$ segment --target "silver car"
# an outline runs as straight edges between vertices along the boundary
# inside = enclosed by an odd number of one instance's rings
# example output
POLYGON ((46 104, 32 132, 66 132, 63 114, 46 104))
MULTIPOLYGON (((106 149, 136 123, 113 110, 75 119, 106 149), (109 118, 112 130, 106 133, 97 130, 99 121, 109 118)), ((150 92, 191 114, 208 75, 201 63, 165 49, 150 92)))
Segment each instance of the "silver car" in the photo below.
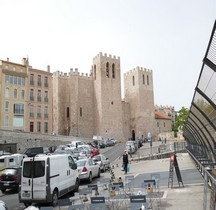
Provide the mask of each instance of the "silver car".
POLYGON ((104 172, 108 169, 110 168, 110 162, 109 160, 105 155, 101 154, 99 155, 97 155, 93 157, 93 161, 99 165, 100 166, 100 170, 104 172))
POLYGON ((80 180, 88 180, 89 183, 91 183, 93 178, 98 177, 100 177, 100 169, 99 165, 95 163, 92 159, 93 158, 85 158, 87 159, 83 159, 79 160, 76 162, 79 175, 80 180))

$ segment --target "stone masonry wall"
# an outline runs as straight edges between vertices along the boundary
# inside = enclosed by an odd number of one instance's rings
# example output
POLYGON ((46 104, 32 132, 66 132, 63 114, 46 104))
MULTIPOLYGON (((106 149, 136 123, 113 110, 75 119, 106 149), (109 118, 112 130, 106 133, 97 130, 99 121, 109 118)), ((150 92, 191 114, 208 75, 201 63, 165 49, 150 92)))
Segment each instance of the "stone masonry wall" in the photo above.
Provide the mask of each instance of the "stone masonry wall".
POLYGON ((23 151, 26 148, 40 146, 48 147, 53 146, 64 145, 69 143, 74 140, 82 140, 86 142, 90 142, 92 140, 89 138, 83 138, 67 136, 53 135, 40 134, 24 132, 9 131, 5 130, 0 130, 0 144, 9 143, 17 143, 17 151, 18 153, 23 151))

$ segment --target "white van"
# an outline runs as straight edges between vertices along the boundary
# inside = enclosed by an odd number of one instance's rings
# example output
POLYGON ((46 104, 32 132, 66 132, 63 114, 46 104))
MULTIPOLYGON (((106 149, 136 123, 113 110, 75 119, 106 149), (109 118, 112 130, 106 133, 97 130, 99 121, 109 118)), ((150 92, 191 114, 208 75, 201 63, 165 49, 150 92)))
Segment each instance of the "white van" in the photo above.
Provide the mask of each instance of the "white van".
POLYGON ((0 156, 0 170, 1 170, 8 167, 14 167, 17 166, 15 167, 19 166, 17 167, 21 166, 22 162, 22 161, 26 156, 27 158, 27 155, 21 154, 16 153, 18 154, 6 155, 0 156))
POLYGON ((79 176, 76 163, 70 154, 52 154, 48 155, 44 154, 40 154, 33 157, 28 157, 23 160, 21 176, 21 182, 19 188, 19 199, 20 203, 24 203, 25 206, 29 206, 33 203, 50 203, 54 206, 57 206, 58 198, 72 191, 78 192, 79 188, 79 176))
POLYGON ((72 141, 70 145, 72 146, 70 147, 75 147, 87 145, 82 141, 72 141))

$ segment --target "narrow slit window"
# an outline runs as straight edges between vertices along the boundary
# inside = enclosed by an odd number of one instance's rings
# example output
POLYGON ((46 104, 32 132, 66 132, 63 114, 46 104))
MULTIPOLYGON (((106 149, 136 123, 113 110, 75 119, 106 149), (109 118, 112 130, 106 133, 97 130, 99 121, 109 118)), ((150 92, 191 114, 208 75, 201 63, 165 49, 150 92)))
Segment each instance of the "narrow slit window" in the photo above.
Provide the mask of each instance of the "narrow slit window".
POLYGON ((106 66, 106 77, 110 78, 109 77, 109 63, 107 61, 106 66))
POLYGON ((68 119, 70 115, 69 108, 70 107, 67 107, 67 117, 68 119))
POLYGON ((94 78, 96 81, 96 65, 94 65, 94 78))
POLYGON ((80 107, 80 117, 82 117, 82 107, 80 107))
POLYGON ((143 83, 145 86, 145 75, 143 75, 143 83))
POLYGON ((147 85, 149 85, 149 76, 147 74, 147 85))
POLYGON ((112 64, 112 78, 115 79, 115 64, 112 64))
POLYGON ((133 82, 133 87, 135 84, 135 80, 134 75, 132 78, 133 82))

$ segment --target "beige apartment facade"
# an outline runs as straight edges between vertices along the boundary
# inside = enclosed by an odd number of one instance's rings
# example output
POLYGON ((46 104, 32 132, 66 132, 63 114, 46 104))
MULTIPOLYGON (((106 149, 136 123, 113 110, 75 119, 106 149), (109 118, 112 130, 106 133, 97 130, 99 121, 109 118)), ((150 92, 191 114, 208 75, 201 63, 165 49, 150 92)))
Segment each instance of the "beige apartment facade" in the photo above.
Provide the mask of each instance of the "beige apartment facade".
POLYGON ((27 88, 29 91, 28 97, 27 126, 28 124, 26 132, 32 132, 36 133, 49 134, 52 132, 52 102, 53 104, 52 97, 52 73, 50 73, 50 67, 48 66, 46 71, 35 69, 30 66, 29 65, 28 72, 27 88))
POLYGON ((27 105, 27 98, 28 90, 26 85, 28 76, 28 72, 26 64, 19 64, 11 62, 7 59, 6 61, 1 60, 0 63, 0 128, 8 130, 19 130, 24 131, 27 127, 27 117, 26 113, 27 105))
POLYGON ((34 69, 29 65, 28 59, 24 58, 23 57, 22 64, 12 62, 7 59, 6 61, 2 60, 0 62, 0 128, 7 130, 15 130, 27 132, 44 133, 52 133, 52 75, 49 71, 45 71, 34 69))

